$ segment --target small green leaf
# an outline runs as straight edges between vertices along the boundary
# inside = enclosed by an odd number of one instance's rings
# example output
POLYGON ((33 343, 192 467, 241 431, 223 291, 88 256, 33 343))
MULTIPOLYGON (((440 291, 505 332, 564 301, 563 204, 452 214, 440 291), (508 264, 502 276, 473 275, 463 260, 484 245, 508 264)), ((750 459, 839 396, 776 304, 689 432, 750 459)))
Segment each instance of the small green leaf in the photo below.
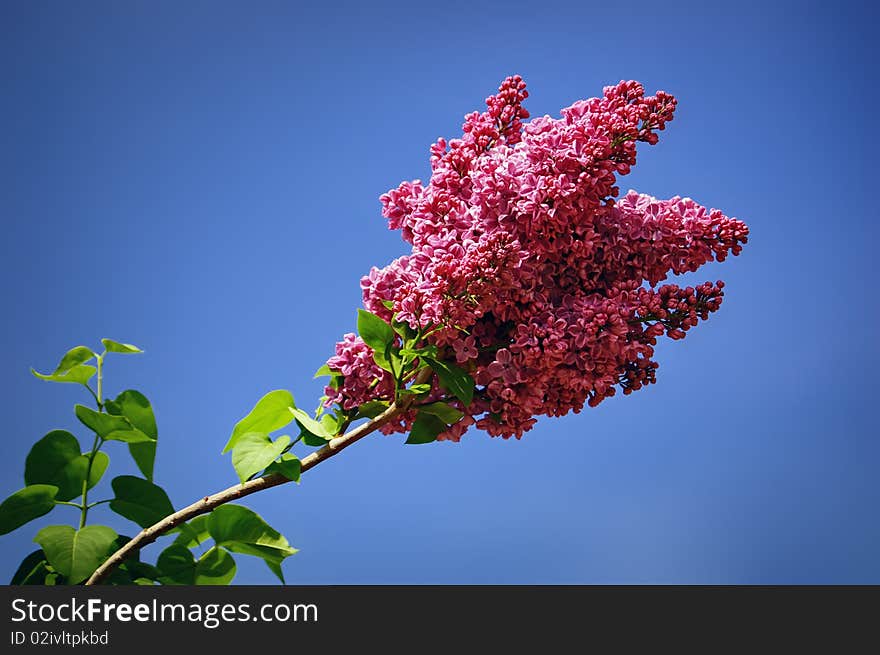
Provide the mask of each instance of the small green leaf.
POLYGON ((43 585, 47 574, 49 574, 48 563, 41 548, 34 551, 25 557, 14 574, 9 584, 12 585, 43 585))
POLYGON ((432 385, 427 383, 412 384, 407 390, 414 394, 418 395, 430 392, 432 388, 432 385))
POLYGON ((135 390, 126 390, 119 394, 115 400, 106 402, 107 411, 111 414, 125 416, 134 427, 155 441, 130 442, 128 446, 130 452, 138 467, 147 479, 152 482, 158 434, 154 412, 148 399, 142 394, 135 390))
POLYGON ((279 460, 272 463, 266 468, 265 474, 279 473, 289 480, 299 483, 301 471, 301 463, 299 459, 289 453, 283 453, 279 460))
POLYGON ((32 368, 31 371, 34 376, 38 378, 46 381, 64 383, 76 383, 86 385, 91 378, 95 375, 97 370, 94 366, 84 364, 73 367, 63 374, 41 374, 32 368))
POLYGON ((409 436, 405 443, 408 444, 420 444, 429 443, 435 441, 438 435, 445 431, 448 427, 445 422, 436 416, 429 414, 419 412, 414 423, 409 436))
POLYGON ((149 527, 174 512, 173 506, 165 491, 160 487, 146 480, 133 476, 118 476, 111 482, 115 497, 110 503, 110 509, 144 528, 149 527))
POLYGON ((114 341, 103 337, 101 340, 107 352, 111 352, 125 354, 143 353, 143 350, 133 345, 114 341))
POLYGON ((223 549, 214 546, 204 553, 196 563, 194 584, 199 585, 228 585, 234 577, 236 572, 236 565, 232 556, 223 549))
POLYGON ((267 434, 284 427, 294 420, 290 410, 295 407, 293 396, 288 390, 275 390, 263 396, 249 413, 235 425, 233 432, 222 452, 225 453, 232 449, 241 435, 250 432, 263 432, 267 434))
POLYGON ((158 557, 156 567, 160 573, 159 581, 167 585, 193 585, 195 581, 195 572, 196 564, 192 553, 187 547, 175 542, 163 550, 158 557))
POLYGON ((364 418, 364 417, 372 419, 378 416, 388 409, 389 403, 386 401, 373 400, 362 404, 358 407, 358 411, 355 418, 364 418))
POLYGON ((387 348, 394 343, 395 333, 391 326, 379 317, 363 309, 358 309, 357 331, 363 340, 374 352, 374 358, 378 366, 386 370, 391 370, 386 354, 387 348))
POLYGON ((53 375, 62 375, 79 365, 84 364, 97 356, 92 350, 84 346, 77 346, 68 351, 63 357, 53 373, 53 375))
POLYGON ((394 304, 395 303, 391 300, 383 300, 381 301, 382 305, 386 307, 386 309, 393 310, 394 304))
POLYGON ((8 533, 29 522, 46 514, 54 508, 56 495, 58 491, 58 486, 44 484, 34 484, 26 487, 12 494, 0 504, 0 535, 8 533))
POLYGON ((75 407, 75 414, 82 423, 106 440, 114 440, 129 443, 137 443, 154 442, 156 441, 138 429, 125 417, 98 412, 78 403, 75 407))
MULTIPOLYGON (((257 556, 274 565, 280 570, 280 564, 287 557, 297 552, 282 535, 272 528, 256 513, 245 507, 232 504, 226 504, 215 509, 210 515, 208 523, 209 532, 218 546, 222 546, 233 552, 257 556)), ((270 569, 277 573, 270 563, 270 569)))
POLYGON ((92 574, 105 560, 108 556, 117 536, 116 532, 107 526, 97 525, 89 525, 77 531, 69 526, 48 526, 38 532, 34 541, 41 545, 48 561, 57 572, 66 577, 70 584, 78 584, 92 574))
POLYGON ((232 451, 232 464, 241 482, 246 482, 250 477, 266 468, 285 450, 290 443, 290 438, 287 434, 280 436, 273 442, 266 433, 258 432, 249 432, 239 436, 236 444, 232 451))
POLYGON ((209 536, 207 525, 208 515, 201 515, 196 517, 187 523, 178 526, 179 534, 175 539, 173 543, 182 545, 187 548, 191 548, 204 542, 209 536))
POLYGON ((426 361, 438 376, 441 385, 460 400, 467 406, 472 402, 474 390, 474 380, 462 369, 456 365, 451 363, 426 357, 426 361))
POLYGON ((327 440, 332 439, 334 435, 326 430, 324 425, 311 417, 305 411, 298 408, 290 408, 290 412, 294 416, 301 427, 313 435, 327 440))
POLYGON ((313 377, 315 379, 320 377, 327 376, 339 375, 339 372, 332 369, 326 364, 324 364, 317 370, 313 377))
POLYGON ((434 415, 449 425, 456 423, 464 416, 463 412, 443 402, 436 402, 430 404, 419 406, 419 412, 434 415))

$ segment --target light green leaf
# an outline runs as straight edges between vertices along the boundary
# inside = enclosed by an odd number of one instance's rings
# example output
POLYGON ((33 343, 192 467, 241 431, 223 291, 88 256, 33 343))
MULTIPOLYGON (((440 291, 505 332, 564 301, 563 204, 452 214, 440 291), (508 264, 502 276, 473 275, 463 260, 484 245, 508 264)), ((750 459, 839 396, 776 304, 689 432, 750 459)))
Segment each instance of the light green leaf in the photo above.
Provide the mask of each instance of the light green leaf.
POLYGON ((301 471, 301 463, 299 459, 290 453, 285 453, 281 455, 280 460, 272 463, 266 468, 265 474, 279 473, 290 481, 299 482, 301 471))
POLYGON ((56 571, 67 578, 69 584, 78 584, 92 574, 107 558, 117 536, 116 532, 107 526, 97 525, 89 525, 77 531, 69 526, 49 526, 40 530, 34 540, 41 545, 48 561, 56 571))
POLYGON ((84 364, 96 356, 92 350, 84 346, 77 346, 68 351, 63 357, 53 373, 53 375, 62 375, 79 365, 84 364))
POLYGON ((332 439, 334 435, 328 432, 322 424, 310 416, 305 411, 298 408, 291 408, 289 410, 303 429, 316 436, 327 440, 332 439))
POLYGON ((175 542, 163 550, 158 557, 156 567, 160 573, 159 581, 167 585, 193 585, 195 581, 195 561, 192 553, 187 547, 175 542))
POLYGON ((432 385, 428 383, 412 384, 407 390, 416 395, 427 393, 431 391, 432 385))
POLYGON ((429 443, 435 441, 437 436, 446 430, 448 426, 441 419, 436 416, 419 412, 414 423, 409 436, 405 443, 408 444, 420 444, 429 443))
POLYGON ((143 353, 143 350, 133 345, 114 341, 103 337, 101 340, 107 352, 111 352, 125 354, 143 353))
POLYGON ((173 543, 182 545, 188 548, 200 545, 209 537, 207 526, 208 515, 200 515, 186 523, 177 526, 176 530, 180 533, 175 539, 173 543))
POLYGON ((56 495, 58 491, 58 486, 44 484, 34 484, 26 487, 12 494, 0 504, 0 535, 8 533, 29 522, 46 514, 54 508, 56 495))
POLYGON ((374 401, 369 401, 359 406, 356 418, 375 418, 388 409, 389 405, 388 401, 384 401, 372 400, 374 401))
POLYGON ((280 436, 273 442, 267 434, 262 432, 249 432, 239 436, 236 444, 232 451, 232 464, 242 483, 246 482, 250 477, 266 468, 285 450, 290 443, 290 438, 287 434, 280 436))
POLYGON ((118 476, 111 482, 115 497, 110 503, 110 509, 144 528, 149 527, 174 512, 173 506, 165 491, 160 487, 146 480, 133 476, 118 476))
POLYGON ((223 549, 214 546, 204 553, 196 563, 194 584, 199 585, 228 585, 234 577, 236 572, 236 565, 233 557, 223 549))
POLYGON ((75 407, 75 414, 82 423, 106 440, 113 440, 134 443, 154 442, 156 441, 132 425, 127 418, 99 412, 77 403, 75 407))
POLYGON ((456 365, 451 363, 429 358, 425 358, 425 360, 438 376, 441 385, 460 400, 467 406, 472 402, 474 390, 474 380, 462 369, 456 365))
POLYGON ((331 369, 326 363, 317 370, 313 377, 313 379, 326 376, 330 376, 339 375, 340 373, 331 369))
POLYGON ((391 326, 379 317, 363 309, 358 309, 357 331, 363 340, 374 352, 374 359, 379 366, 388 372, 392 370, 386 353, 395 340, 395 333, 391 326))
POLYGON ((288 390, 276 390, 270 392, 262 397, 248 414, 236 424, 230 438, 222 452, 225 453, 232 449, 241 435, 250 432, 263 432, 267 434, 284 427, 294 420, 290 410, 295 407, 293 396, 288 390))
POLYGON ((418 406, 419 412, 429 414, 436 416, 449 425, 453 424, 460 420, 465 415, 461 411, 443 402, 437 402, 425 405, 418 406))
POLYGON ((138 467, 147 479, 152 481, 153 475, 158 433, 154 414, 149 400, 142 394, 135 390, 127 390, 119 394, 115 400, 106 402, 106 409, 111 414, 123 416, 128 419, 134 427, 155 441, 130 442, 128 448, 138 467))
MULTIPOLYGON (((280 564, 287 557, 294 554, 298 551, 291 547, 286 538, 272 528, 256 513, 245 507, 232 504, 226 504, 214 510, 210 515, 208 523, 209 532, 218 546, 222 546, 233 552, 260 557, 280 569, 280 564)), ((270 564, 270 569, 278 573, 270 564)))
POLYGON ((97 368, 91 365, 82 364, 73 367, 63 374, 43 374, 38 372, 32 368, 31 371, 34 376, 38 378, 46 381, 64 383, 76 383, 86 385, 91 378, 96 374, 97 368))

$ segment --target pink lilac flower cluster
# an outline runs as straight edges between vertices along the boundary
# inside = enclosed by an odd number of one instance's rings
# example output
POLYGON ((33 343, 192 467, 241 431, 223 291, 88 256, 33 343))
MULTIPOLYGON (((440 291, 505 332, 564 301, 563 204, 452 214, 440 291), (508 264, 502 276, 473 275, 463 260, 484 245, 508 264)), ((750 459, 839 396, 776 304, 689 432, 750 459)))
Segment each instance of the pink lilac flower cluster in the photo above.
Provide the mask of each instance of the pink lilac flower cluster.
MULTIPOLYGON (((655 381, 654 345, 662 334, 677 340, 721 305, 723 282, 694 287, 656 286, 669 275, 694 271, 707 262, 739 254, 749 232, 745 223, 685 198, 658 199, 631 191, 618 200, 617 176, 629 173, 636 160, 636 143, 656 144, 660 132, 673 117, 676 99, 662 91, 647 97, 641 84, 629 80, 605 88, 602 97, 579 101, 562 110, 559 120, 546 116, 523 122, 530 114, 521 106, 528 93, 520 76, 506 78, 485 112, 466 115, 461 139, 439 140, 431 147, 431 182, 407 181, 380 197, 390 229, 399 229, 413 251, 381 269, 375 268, 361 281, 365 308, 389 321, 394 316, 412 326, 444 326, 429 337, 444 358, 471 372, 477 388, 470 406, 452 401, 466 416, 438 438, 456 440, 473 424, 492 435, 521 437, 541 415, 560 416, 611 397, 619 387, 626 395, 655 381)), ((339 345, 327 364, 344 375, 340 384, 326 389, 328 406, 336 402, 347 410, 375 398, 392 398, 394 381, 373 362, 370 348, 351 333, 339 345)), ((412 410, 384 428, 385 433, 408 431, 416 414, 412 410)), ((435 378, 431 400, 448 397, 435 378)))

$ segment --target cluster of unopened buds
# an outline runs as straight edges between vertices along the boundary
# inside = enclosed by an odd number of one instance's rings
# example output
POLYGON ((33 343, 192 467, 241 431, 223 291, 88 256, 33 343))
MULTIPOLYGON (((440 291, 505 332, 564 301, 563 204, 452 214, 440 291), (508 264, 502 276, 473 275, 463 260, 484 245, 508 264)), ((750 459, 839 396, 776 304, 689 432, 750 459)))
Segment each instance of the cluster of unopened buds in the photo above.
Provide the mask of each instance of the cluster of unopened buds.
MULTIPOLYGON (((703 264, 739 254, 749 232, 745 223, 681 197, 661 200, 631 191, 620 197, 617 180, 635 165, 637 142, 654 143, 673 115, 677 100, 663 91, 647 97, 641 84, 630 80, 605 88, 602 97, 579 101, 562 110, 559 120, 546 116, 531 120, 522 103, 528 95, 520 76, 507 78, 482 113, 467 114, 461 139, 439 140, 431 148, 431 181, 406 181, 380 198, 390 229, 399 229, 413 250, 381 269, 374 267, 362 281, 364 307, 387 322, 409 325, 438 356, 468 372, 476 387, 469 404, 454 398, 435 376, 422 400, 446 402, 464 415, 437 437, 457 441, 472 424, 494 436, 519 437, 535 424, 537 415, 558 416, 600 403, 621 388, 626 395, 655 381, 654 347, 660 335, 678 339, 721 305, 723 282, 707 283, 694 287, 656 286, 670 275, 696 271, 703 264)), ((375 362, 373 349, 359 336, 348 334, 326 364, 336 377, 326 391, 325 405, 351 410, 376 399, 394 401, 398 380, 375 362)), ((386 433, 410 431, 417 412, 411 409, 383 427, 386 433)))

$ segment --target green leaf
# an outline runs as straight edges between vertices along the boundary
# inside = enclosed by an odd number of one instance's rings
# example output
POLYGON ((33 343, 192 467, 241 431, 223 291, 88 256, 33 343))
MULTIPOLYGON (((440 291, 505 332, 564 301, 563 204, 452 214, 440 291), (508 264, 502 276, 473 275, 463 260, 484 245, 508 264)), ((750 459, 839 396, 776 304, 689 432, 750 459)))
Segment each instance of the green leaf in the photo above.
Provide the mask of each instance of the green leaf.
POLYGON ((430 392, 432 388, 432 385, 427 383, 412 384, 407 390, 413 394, 418 395, 430 392))
MULTIPOLYGON (((34 444, 26 459, 25 470, 25 481, 26 485, 47 484, 58 487, 56 501, 68 501, 82 495, 82 485, 88 469, 88 454, 80 454, 80 444, 74 435, 64 430, 53 430, 34 444)), ((90 489, 99 482, 109 463, 109 458, 105 453, 98 451, 92 465, 88 487, 90 489)))
POLYGON ((40 585, 44 584, 45 578, 49 571, 47 567, 48 563, 41 548, 34 551, 25 557, 14 574, 9 584, 12 585, 40 585))
POLYGON ((34 376, 38 378, 46 381, 64 383, 76 383, 86 385, 91 378, 95 375, 97 370, 94 366, 84 364, 73 367, 63 374, 41 374, 32 368, 31 371, 34 376))
POLYGON ((382 305, 386 307, 386 309, 392 310, 394 306, 394 302, 391 300, 383 300, 381 301, 382 305))
POLYGON ((327 440, 332 439, 334 435, 328 432, 324 425, 311 417, 305 411, 298 408, 291 408, 290 411, 301 427, 313 435, 327 440))
POLYGON ((420 413, 430 414, 439 418, 447 424, 450 425, 460 420, 465 415, 461 411, 443 402, 437 402, 420 406, 418 408, 420 413))
POLYGON ((326 363, 317 370, 313 377, 313 379, 325 376, 330 376, 339 375, 340 373, 331 369, 326 363))
MULTIPOLYGON (((218 546, 222 546, 233 552, 260 557, 280 569, 280 564, 287 557, 294 554, 298 551, 291 547, 286 538, 268 525, 258 514, 243 506, 231 504, 226 504, 215 509, 209 516, 208 529, 218 546)), ((277 573, 271 564, 270 569, 277 573)))
POLYGON ((391 371, 386 354, 388 348, 394 343, 395 333, 391 326, 379 317, 363 309, 358 309, 357 331, 363 340, 374 352, 374 359, 379 366, 385 370, 391 371))
POLYGON ((79 365, 84 364, 97 356, 92 350, 84 346, 77 346, 68 351, 63 357, 53 373, 53 375, 62 375, 79 365))
POLYGON ((187 523, 178 526, 179 534, 175 539, 173 543, 189 548, 200 545, 210 536, 207 527, 208 515, 201 515, 196 517, 187 523))
POLYGON ((195 581, 195 562, 192 552, 184 546, 175 542, 163 550, 158 557, 156 566, 160 573, 159 581, 167 585, 193 585, 195 581))
POLYGON ((138 467, 147 479, 152 481, 153 475, 158 433, 154 413, 149 400, 142 394, 135 390, 126 390, 119 394, 115 400, 106 402, 106 409, 111 414, 123 416, 128 419, 134 427, 155 441, 129 443, 129 450, 138 467))
POLYGON ((103 337, 101 340, 107 352, 111 352, 125 354, 143 353, 143 350, 133 345, 114 341, 103 337))
POLYGON ((239 436, 236 444, 232 451, 232 464, 241 482, 246 482, 250 477, 266 468, 285 450, 290 443, 290 438, 287 434, 280 436, 273 442, 267 434, 262 432, 249 432, 239 436))
POLYGON ((272 463, 266 468, 265 474, 279 473, 289 480, 299 483, 301 471, 301 463, 299 459, 289 453, 285 453, 281 455, 280 460, 272 463))
POLYGON ((0 535, 8 533, 29 522, 46 514, 54 508, 56 495, 58 491, 58 486, 44 484, 34 484, 26 487, 12 494, 0 504, 0 535))
POLYGON ((267 434, 286 426, 294 419, 290 410, 295 407, 293 396, 288 390, 274 390, 263 396, 249 413, 235 425, 233 432, 222 453, 228 452, 235 446, 240 436, 249 432, 263 432, 267 434))
POLYGON ((199 585, 228 585, 234 577, 236 572, 236 565, 232 556, 223 549, 214 546, 204 553, 196 563, 194 584, 199 585))
POLYGON ((75 414, 82 423, 106 440, 113 440, 134 443, 155 442, 155 440, 132 425, 128 419, 122 416, 115 415, 98 412, 78 403, 75 407, 75 414))
POLYGON ((408 444, 420 444, 429 443, 435 441, 437 436, 447 429, 447 424, 435 415, 419 412, 414 423, 409 436, 405 443, 408 444))
POLYGON ((327 444, 327 440, 321 437, 316 436, 304 430, 301 435, 301 440, 306 446, 315 447, 322 447, 327 444))
POLYGON ((113 511, 145 528, 149 527, 174 512, 173 506, 165 491, 160 487, 149 481, 133 476, 118 476, 111 482, 115 497, 110 503, 110 507, 113 511))
POLYGON ((362 418, 366 417, 371 419, 375 418, 388 409, 389 403, 386 401, 372 400, 374 401, 369 401, 359 406, 357 414, 355 418, 362 418))
POLYGON ((454 364, 426 357, 426 361, 438 376, 441 385, 460 400, 467 406, 472 402, 474 390, 474 380, 462 369, 454 364))
POLYGON ((38 532, 34 541, 40 544, 50 564, 57 572, 66 577, 69 584, 77 584, 91 575, 107 558, 117 536, 116 532, 107 526, 97 525, 89 525, 77 531, 69 526, 48 526, 38 532))

